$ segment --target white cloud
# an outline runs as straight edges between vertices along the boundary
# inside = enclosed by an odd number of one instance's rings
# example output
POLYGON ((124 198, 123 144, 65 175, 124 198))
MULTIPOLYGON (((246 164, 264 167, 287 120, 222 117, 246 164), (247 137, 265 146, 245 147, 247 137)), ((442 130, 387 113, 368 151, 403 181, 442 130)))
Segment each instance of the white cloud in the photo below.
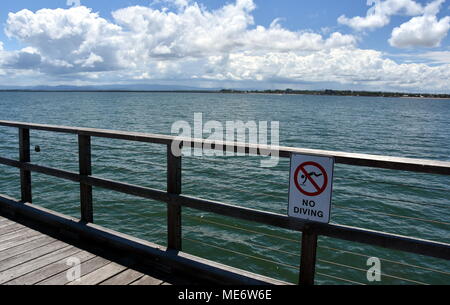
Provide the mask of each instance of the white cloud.
POLYGON ((67 0, 66 3, 66 5, 71 6, 72 6, 76 7, 81 5, 81 4, 80 0, 67 0))
POLYGON ((34 13, 26 9, 15 13, 9 13, 6 25, 5 32, 8 37, 16 39, 34 48, 42 57, 42 69, 56 72, 74 72, 87 68, 95 70, 109 70, 121 67, 123 63, 120 56, 120 51, 124 42, 121 29, 118 25, 112 24, 87 8, 81 6, 68 9, 42 9, 34 13), (92 62, 93 57, 97 58, 96 62, 92 62))
POLYGON ((5 54, 4 56, 5 53, 4 50, 3 43, 4 42, 0 41, 0 67, 3 63, 4 58, 5 54))
POLYGON ((276 23, 272 23, 268 29, 261 26, 256 27, 256 29, 248 31, 240 38, 236 40, 237 43, 243 46, 243 49, 257 50, 288 51, 316 51, 324 49, 346 46, 350 47, 356 44, 356 38, 350 35, 346 35, 336 32, 332 33, 326 40, 322 35, 310 32, 294 32, 284 29, 276 23))
POLYGON ((425 7, 423 15, 411 19, 407 22, 393 29, 391 37, 389 40, 390 45, 399 48, 422 47, 438 47, 447 34, 450 28, 450 16, 443 17, 439 20, 436 16, 445 0, 438 0, 432 2, 425 7))
POLYGON ((415 17, 400 26, 393 29, 392 35, 389 41, 390 45, 398 48, 421 47, 438 47, 443 39, 447 34, 450 28, 450 18, 448 16, 438 20, 436 16, 431 16, 423 15, 425 16, 415 17))
POLYGON ((226 52, 238 46, 237 38, 244 34, 248 25, 253 24, 253 18, 249 13, 254 7, 252 1, 238 0, 235 5, 227 5, 217 11, 210 12, 204 10, 195 3, 176 13, 168 11, 162 11, 140 6, 129 7, 113 12, 114 20, 128 32, 128 38, 135 42, 134 49, 145 60, 152 57, 171 57, 202 56, 209 53, 226 52))
POLYGON ((168 4, 173 6, 179 9, 182 9, 186 7, 191 4, 191 1, 189 0, 152 0, 150 6, 153 6, 160 3, 168 4))
POLYGON ((293 32, 283 28, 275 22, 268 28, 258 26, 253 29, 249 28, 255 23, 250 13, 256 8, 252 0, 238 0, 233 4, 229 4, 215 11, 209 11, 194 3, 188 6, 186 1, 178 3, 181 10, 175 13, 165 10, 158 10, 147 7, 136 6, 120 9, 112 13, 115 23, 109 22, 87 8, 82 6, 68 9, 43 9, 34 13, 26 9, 9 15, 5 31, 7 35, 35 48, 42 57, 42 69, 57 73, 111 70, 123 68, 134 68, 151 63, 156 60, 174 60, 189 57, 201 57, 237 51, 255 50, 264 51, 302 51, 355 45, 357 40, 352 36, 333 32, 327 39, 319 34, 308 32, 293 32))
POLYGON ((0 67, 7 68, 19 69, 23 68, 24 69, 32 69, 39 65, 41 61, 41 58, 34 48, 28 47, 18 51, 9 52, 4 50, 3 46, 3 42, 0 41, 0 67))
POLYGON ((4 52, 3 43, 4 42, 0 41, 0 76, 4 75, 5 73, 1 67, 3 67, 4 63, 4 56, 5 58, 4 52))
POLYGON ((337 48, 315 52, 307 55, 302 55, 291 52, 287 53, 273 52, 261 55, 240 53, 231 54, 224 65, 213 65, 219 68, 208 73, 202 77, 209 78, 230 79, 242 81, 248 81, 263 80, 269 82, 279 82, 293 80, 311 82, 334 82, 343 84, 376 85, 384 87, 409 89, 416 88, 434 88, 445 89, 449 87, 450 71, 450 65, 444 65, 437 67, 431 67, 424 64, 398 64, 392 60, 384 58, 381 52, 370 50, 337 48))
POLYGON ((3 66, 7 68, 22 69, 32 69, 38 67, 41 63, 41 56, 35 49, 27 47, 19 51, 11 52, 6 53, 3 64, 3 66))
POLYGON ((135 40, 135 48, 139 49, 139 53, 147 58, 158 57, 200 57, 213 54, 220 54, 238 50, 252 50, 257 49, 261 51, 274 50, 286 51, 291 50, 316 50, 344 45, 355 45, 355 37, 348 35, 343 35, 339 33, 333 33, 328 39, 319 34, 301 31, 295 32, 282 28, 275 20, 268 28, 261 26, 251 29, 254 24, 251 12, 256 8, 252 0, 237 0, 235 4, 229 4, 216 11, 208 11, 202 8, 195 3, 177 13, 155 10, 150 8, 137 6, 125 8, 112 13, 116 22, 129 32, 131 37, 135 40))
POLYGON ((450 51, 433 51, 429 52, 424 52, 426 53, 416 55, 416 57, 425 59, 426 60, 434 64, 450 64, 450 51))
POLYGON ((337 19, 340 24, 346 25, 358 31, 366 30, 370 30, 383 27, 389 24, 391 16, 396 15, 416 16, 422 14, 424 9, 421 5, 415 1, 411 0, 368 0, 367 5, 372 6, 367 12, 365 17, 358 16, 349 18, 344 15, 342 15, 337 19))

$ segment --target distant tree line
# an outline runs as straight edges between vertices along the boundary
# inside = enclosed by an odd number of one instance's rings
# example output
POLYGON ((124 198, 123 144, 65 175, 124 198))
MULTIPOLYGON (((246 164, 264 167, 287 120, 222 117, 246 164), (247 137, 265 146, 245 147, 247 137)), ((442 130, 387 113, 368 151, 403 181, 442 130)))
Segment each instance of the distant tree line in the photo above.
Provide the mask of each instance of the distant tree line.
POLYGON ((227 89, 223 89, 218 92, 223 93, 253 93, 276 94, 292 94, 315 95, 344 96, 357 96, 380 97, 404 97, 427 98, 450 98, 450 94, 441 94, 419 93, 411 93, 393 92, 371 91, 363 91, 341 90, 333 90, 329 89, 323 90, 299 90, 287 89, 283 90, 279 89, 273 90, 243 90, 227 89))

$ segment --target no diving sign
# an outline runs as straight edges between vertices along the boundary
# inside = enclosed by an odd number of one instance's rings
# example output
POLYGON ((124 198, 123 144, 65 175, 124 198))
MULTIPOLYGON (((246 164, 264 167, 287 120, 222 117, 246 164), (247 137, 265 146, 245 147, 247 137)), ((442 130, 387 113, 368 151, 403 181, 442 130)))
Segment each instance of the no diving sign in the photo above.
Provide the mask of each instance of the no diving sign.
POLYGON ((323 223, 328 223, 330 219, 331 198, 332 194, 332 187, 334 160, 332 157, 326 157, 296 154, 292 154, 291 159, 290 174, 289 197, 288 216, 323 223))

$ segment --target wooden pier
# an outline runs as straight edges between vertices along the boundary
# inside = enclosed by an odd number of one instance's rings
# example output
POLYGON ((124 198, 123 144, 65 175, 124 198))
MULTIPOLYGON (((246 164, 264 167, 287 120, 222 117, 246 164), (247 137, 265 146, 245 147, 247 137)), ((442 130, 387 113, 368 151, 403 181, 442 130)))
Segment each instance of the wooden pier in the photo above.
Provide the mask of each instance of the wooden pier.
POLYGON ((0 217, 0 284, 7 285, 165 285, 170 284, 168 278, 160 279, 156 276, 152 276, 104 258, 95 254, 49 236, 3 217, 0 217), (71 276, 71 270, 76 263, 79 268, 80 276, 77 280, 71 276), (70 259, 75 259, 75 264, 70 259))
POLYGON ((21 202, 5 196, 0 196, 0 216, 0 229, 0 284, 16 284, 25 285, 29 284, 76 285, 107 285, 162 285, 173 284, 177 285, 218 284, 246 284, 250 285, 287 284, 287 283, 220 264, 168 248, 92 224, 88 224, 44 208, 21 202), (69 258, 80 259, 81 281, 68 281, 69 258))
MULTIPOLYGON (((0 126, 18 128, 19 143, 18 160, 0 157, 0 164, 20 169, 21 199, 14 199, 0 194, 0 278, 0 283, 34 284, 44 283, 58 274, 53 274, 44 280, 38 271, 45 267, 49 274, 60 270, 58 284, 64 284, 68 282, 62 275, 68 266, 63 266, 62 261, 76 252, 82 254, 86 261, 98 260, 105 263, 96 265, 92 271, 82 275, 86 284, 138 284, 142 283, 165 284, 289 284, 280 281, 207 260, 182 252, 182 208, 186 207, 295 231, 302 233, 299 284, 312 285, 314 281, 318 235, 429 256, 445 260, 450 260, 450 244, 343 225, 311 223, 291 218, 287 216, 184 195, 182 193, 182 158, 172 153, 171 146, 177 138, 169 136, 95 129, 0 121, 0 126), (91 137, 107 138, 158 144, 167 146, 167 190, 160 190, 101 178, 92 175, 91 166, 91 137), (93 186, 167 203, 167 248, 95 225, 92 191, 93 186), (30 130, 77 134, 79 147, 79 173, 32 164, 30 158, 30 130), (32 171, 80 183, 80 218, 72 218, 32 204, 32 171), (57 247, 47 253, 46 247, 57 247), (38 240, 46 240, 46 245, 40 244, 38 240), (9 258, 10 264, 3 265, 9 258)), ((336 163, 377 168, 446 175, 450 175, 450 162, 413 159, 327 151, 233 143, 220 143, 199 139, 183 142, 184 147, 206 147, 210 149, 238 151, 258 155, 274 150, 283 158, 289 158, 292 153, 299 153, 333 157, 336 163)))

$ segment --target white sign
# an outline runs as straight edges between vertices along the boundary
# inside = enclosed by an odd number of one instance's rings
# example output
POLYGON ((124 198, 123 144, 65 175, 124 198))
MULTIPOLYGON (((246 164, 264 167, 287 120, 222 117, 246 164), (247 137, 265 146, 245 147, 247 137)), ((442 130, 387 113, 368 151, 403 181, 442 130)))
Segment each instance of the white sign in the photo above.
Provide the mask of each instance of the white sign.
POLYGON ((330 221, 330 214, 332 191, 333 172, 334 162, 334 158, 308 155, 292 154, 290 168, 289 200, 288 207, 288 216, 316 222, 327 223, 330 221))

